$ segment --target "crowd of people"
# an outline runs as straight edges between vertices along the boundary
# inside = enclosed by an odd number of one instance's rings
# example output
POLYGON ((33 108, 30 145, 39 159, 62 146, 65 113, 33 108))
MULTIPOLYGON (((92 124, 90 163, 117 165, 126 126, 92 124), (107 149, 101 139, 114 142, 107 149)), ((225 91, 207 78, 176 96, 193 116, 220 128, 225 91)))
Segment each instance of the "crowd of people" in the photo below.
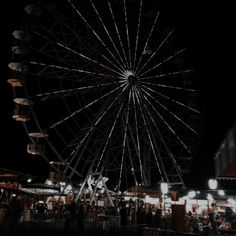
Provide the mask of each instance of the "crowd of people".
MULTIPOLYGON (((28 204, 21 198, 16 196, 10 198, 7 204, 0 203, 0 210, 5 213, 4 220, 1 212, 0 216, 0 224, 6 222, 16 226, 20 221, 49 220, 60 222, 65 232, 74 231, 82 232, 86 229, 106 231, 112 230, 117 231, 128 226, 133 225, 164 230, 173 229, 173 218, 171 208, 164 212, 159 206, 149 204, 145 204, 142 200, 135 204, 122 200, 115 202, 113 206, 100 205, 96 202, 82 201, 77 202, 73 201, 65 204, 55 204, 53 208, 49 207, 45 201, 34 201, 28 204), (22 217, 26 211, 30 214, 27 219, 22 217)), ((215 207, 213 205, 207 217, 201 217, 194 212, 189 211, 184 215, 185 226, 184 231, 188 233, 195 233, 199 235, 206 235, 205 232, 209 235, 216 235, 218 231, 229 230, 236 230, 236 215, 230 207, 226 207, 224 212, 217 212, 215 207)))
POLYGON ((200 218, 197 214, 193 214, 190 210, 186 215, 186 232, 197 233, 195 234, 202 235, 208 235, 213 236, 217 235, 221 232, 235 232, 236 235, 236 215, 230 207, 226 207, 224 212, 220 212, 216 211, 213 206, 213 210, 210 211, 207 218, 201 217, 200 218))

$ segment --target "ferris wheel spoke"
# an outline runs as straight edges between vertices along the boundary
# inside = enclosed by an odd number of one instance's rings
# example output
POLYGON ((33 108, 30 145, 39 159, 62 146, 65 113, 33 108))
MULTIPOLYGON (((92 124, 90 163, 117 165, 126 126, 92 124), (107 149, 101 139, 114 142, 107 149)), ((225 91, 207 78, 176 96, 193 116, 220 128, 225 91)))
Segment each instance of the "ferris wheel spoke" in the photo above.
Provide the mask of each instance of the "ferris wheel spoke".
POLYGON ((165 171, 165 170, 161 157, 160 157, 158 149, 157 150, 158 154, 157 154, 154 146, 153 139, 151 137, 150 132, 149 130, 147 121, 142 107, 142 104, 139 98, 139 93, 136 87, 135 89, 135 95, 139 109, 140 109, 141 116, 144 123, 144 126, 148 137, 149 143, 150 141, 150 146, 154 156, 155 162, 156 165, 162 181, 167 180, 168 180, 168 177, 165 171))
MULTIPOLYGON (((70 28, 72 27, 68 27, 68 25, 64 22, 61 21, 61 17, 56 19, 61 22, 62 22, 63 26, 69 29, 75 36, 75 37, 79 43, 81 42, 81 38, 78 38, 78 34, 72 29, 70 28)), ((92 0, 90 0, 91 3, 93 7, 94 7, 97 14, 99 18, 99 19, 102 23, 102 24, 110 38, 111 38, 111 37, 105 26, 105 25, 102 20, 93 3, 92 4, 92 0)), ((117 64, 115 64, 109 60, 110 64, 114 67, 119 71, 122 72, 124 68, 122 66, 121 68, 117 66, 115 65, 117 64)), ((81 54, 82 57, 87 58, 87 56, 81 54)), ((59 44, 63 45, 65 44, 61 43, 59 44)), ((95 63, 98 63, 96 60, 95 63)), ((54 33, 53 36, 55 37, 54 33)), ((70 46, 70 43, 66 43, 69 44, 70 46)), ((96 51, 95 47, 94 50, 96 51)), ((65 42, 67 41, 65 40, 64 40, 65 42)), ((87 59, 90 60, 90 58, 87 59)), ((112 39, 111 40, 113 43, 112 39)), ((115 48, 115 45, 114 46, 115 48)), ((122 62, 122 59, 121 60, 122 62)))
MULTIPOLYGON (((136 165, 135 166, 133 163, 132 168, 134 165, 134 169, 133 167, 132 172, 136 184, 137 182, 138 184, 137 180, 136 171, 139 175, 139 178, 141 185, 147 185, 148 183, 147 176, 146 178, 145 173, 143 165, 141 158, 140 147, 140 142, 139 131, 135 129, 135 133, 133 129, 129 124, 129 127, 130 137, 132 141, 132 145, 134 145, 136 155, 138 160, 136 165), (134 136, 136 135, 137 137, 134 136)), ((127 143, 128 147, 130 147, 130 143, 127 143)), ((132 160, 132 164, 133 162, 134 163, 135 160, 132 160)), ((130 155, 130 150, 128 150, 129 152, 130 155)), ((136 128, 138 128, 137 125, 136 128)))
MULTIPOLYGON (((77 93, 81 91, 85 91, 89 92, 91 89, 105 87, 110 86, 115 84, 113 83, 106 83, 104 84, 99 84, 87 86, 84 86, 76 88, 64 90, 60 90, 49 92, 40 93, 33 96, 29 96, 29 98, 35 100, 33 99, 39 98, 42 100, 40 101, 45 101, 53 99, 55 99, 63 97, 72 96, 77 93)), ((119 82, 122 83, 124 82, 119 82)))
MULTIPOLYGON (((170 114, 177 120, 184 125, 184 126, 190 130, 194 133, 198 135, 197 131, 196 131, 182 120, 182 119, 171 111, 165 106, 159 102, 157 100, 156 103, 157 103, 166 111, 170 114)), ((151 93, 144 92, 149 96, 155 101, 154 97, 149 94, 151 93)))
MULTIPOLYGON (((189 153, 191 154, 191 152, 184 142, 181 139, 176 133, 174 130, 163 117, 160 113, 152 103, 145 95, 143 96, 152 108, 164 123, 173 134, 174 134, 177 139, 183 146, 188 152, 189 153)), ((157 102, 156 99, 153 98, 150 94, 143 90, 143 92, 149 96, 152 100, 162 106, 162 105, 157 102)), ((194 131, 194 133, 199 134, 195 132, 197 131, 192 130, 192 128, 191 127, 187 125, 187 128, 188 126, 190 130, 194 131)), ((166 110, 165 107, 164 109, 166 110)))
MULTIPOLYGON (((78 148, 78 146, 77 137, 76 140, 71 141, 70 147, 71 146, 76 147, 77 149, 75 154, 75 150, 73 149, 68 159, 68 160, 70 164, 74 166, 72 170, 76 170, 81 161, 82 162, 84 163, 83 166, 82 171, 79 173, 83 174, 85 169, 89 163, 92 163, 94 158, 96 157, 93 152, 90 151, 89 144, 90 139, 88 138, 85 138, 81 141, 79 141, 80 144, 78 148), (87 158, 82 158, 86 150, 87 151, 91 154, 85 157, 87 158), (75 162, 75 158, 77 158, 76 161, 77 162, 73 165, 74 160, 75 162)), ((72 178, 74 174, 74 171, 71 171, 69 178, 72 178)), ((90 135, 94 130, 94 126, 90 132, 90 135)), ((68 167, 64 172, 65 174, 68 170, 68 167)), ((88 137, 88 135, 86 136, 88 137)))
MULTIPOLYGON (((172 29, 163 40, 151 55, 148 59, 139 70, 138 68, 136 69, 138 76, 140 73, 148 64, 153 58, 156 54, 161 48, 168 40, 168 39, 170 36, 174 31, 174 29, 172 29)), ((141 77, 143 74, 145 73, 141 74, 141 77)), ((149 71, 152 69, 148 70, 149 71)), ((146 72, 145 75, 147 72, 146 70, 146 72)), ((164 60, 163 62, 165 62, 164 60)))
MULTIPOLYGON (((83 165, 81 172, 80 170, 81 175, 85 176, 84 175, 85 170, 89 165, 90 167, 88 171, 87 172, 89 173, 85 175, 87 176, 92 173, 91 169, 92 171, 93 164, 97 157, 96 156, 93 152, 90 151, 89 144, 90 140, 88 137, 85 142, 85 143, 82 144, 77 151, 78 154, 77 155, 73 155, 70 161, 71 165, 75 160, 75 158, 77 158, 75 163, 73 166, 73 170, 75 170, 77 169, 81 162, 81 165, 83 165), (83 157, 86 150, 89 154, 89 156, 87 153, 86 157, 83 157)), ((74 174, 74 171, 71 171, 69 177, 72 178, 74 174)))
MULTIPOLYGON (((72 52, 77 55, 85 59, 101 66, 106 68, 107 67, 110 71, 110 69, 114 72, 119 74, 123 72, 124 71, 113 62, 106 58, 107 62, 108 60, 110 64, 111 65, 117 69, 117 71, 113 70, 113 69, 102 64, 97 61, 92 59, 85 55, 74 50, 73 50, 67 46, 59 39, 54 35, 56 34, 51 33, 51 36, 57 40, 56 42, 55 42, 46 36, 41 34, 37 32, 34 32, 34 33, 43 38, 48 40, 48 44, 49 42, 54 43, 53 46, 57 45, 66 49, 71 52, 72 52)), ((77 38, 77 34, 70 28, 69 28, 75 35, 76 38, 78 42, 81 42, 81 39, 77 38)), ((105 57, 103 54, 100 56, 105 57)), ((70 45, 70 43, 66 43, 69 45, 70 45)), ((77 64, 80 64, 78 61, 77 64)), ((75 57, 75 61, 77 61, 76 59, 75 57)), ((45 29, 46 31, 48 30, 46 29, 45 29)), ((64 61, 63 61, 64 63, 66 62, 64 61)), ((94 50, 96 50, 95 48, 94 50)))
POLYGON ((153 23, 152 26, 152 27, 146 41, 140 57, 136 67, 135 66, 135 70, 137 73, 140 64, 143 58, 144 53, 145 55, 145 50, 147 50, 150 39, 153 33, 153 31, 156 25, 159 15, 159 11, 158 11, 155 18, 153 23))
POLYGON ((105 143, 104 147, 100 156, 98 160, 98 162, 95 172, 97 172, 101 164, 102 160, 104 156, 104 154, 107 148, 110 141, 112 135, 114 131, 114 128, 118 120, 118 118, 119 118, 124 105, 124 100, 121 104, 121 105, 115 118, 109 133, 105 143))
MULTIPOLYGON (((62 157, 61 155, 56 149, 49 139, 46 137, 48 143, 53 151, 59 159, 60 161, 64 162, 65 161, 62 157)), ((74 171, 74 174, 75 172, 78 176, 82 177, 82 175, 78 172, 75 170, 74 170, 72 166, 68 165, 68 168, 73 171, 74 171)))
MULTIPOLYGON (((77 155, 79 149, 84 142, 94 130, 99 123, 103 118, 110 110, 112 106, 116 103, 119 98, 127 88, 129 86, 127 85, 126 85, 121 92, 121 94, 120 92, 113 101, 108 107, 101 115, 88 131, 82 139, 76 146, 72 153, 71 154, 72 157, 76 155, 77 155)), ((76 166, 79 164, 77 163, 74 165, 76 166)))
MULTIPOLYGON (((116 67, 116 65, 114 65, 114 63, 108 58, 104 55, 101 55, 101 57, 105 59, 109 64, 113 65, 115 66, 114 67, 115 67, 119 69, 120 68, 116 67)), ((123 70, 121 74, 122 74, 123 77, 125 74, 125 73, 123 70)))
POLYGON ((190 110, 198 114, 200 113, 200 112, 193 108, 184 104, 183 103, 176 100, 172 98, 161 93, 156 91, 151 88, 148 87, 144 85, 142 85, 142 89, 145 89, 155 94, 168 100, 171 102, 186 108, 189 110, 190 110))
POLYGON ((121 39, 120 33, 118 28, 114 14, 109 0, 108 0, 108 4, 109 8, 113 21, 114 26, 116 31, 116 33, 118 37, 119 41, 124 57, 126 66, 128 67, 126 68, 129 68, 128 61, 125 51, 123 43, 121 39))
MULTIPOLYGON (((144 180, 144 176, 143 167, 141 159, 140 141, 139 134, 138 124, 137 113, 137 109, 136 100, 134 95, 135 91, 134 93, 134 89, 132 86, 132 99, 134 107, 134 111, 135 125, 136 138, 137 146, 137 151, 136 151, 137 153, 139 165, 140 172, 142 184, 145 182, 143 182, 144 180)), ((135 146, 136 148, 136 145, 135 146)))
MULTIPOLYGON (((105 79, 106 80, 107 80, 109 76, 106 74, 98 74, 93 71, 84 70, 82 69, 79 71, 69 67, 64 67, 64 66, 59 68, 58 65, 52 64, 51 65, 39 63, 37 62, 33 62, 34 64, 34 68, 38 67, 37 68, 38 70, 36 74, 36 78, 40 79, 43 83, 47 83, 48 80, 52 81, 55 83, 63 83, 70 84, 68 83, 81 84, 87 84, 92 83, 93 80, 94 82, 95 83, 103 83, 105 79)), ((119 83, 118 77, 111 76, 109 77, 113 79, 114 83, 114 84, 119 83)), ((28 75, 32 75, 32 73, 27 73, 28 75)))
MULTIPOLYGON (((180 54, 185 51, 185 47, 184 49, 181 49, 176 52, 167 58, 165 59, 161 62, 147 70, 141 74, 139 76, 141 77, 146 74, 161 66, 167 62, 168 62, 172 59, 179 55, 180 54)), ((141 72, 141 71, 142 70, 138 71, 141 72)))
POLYGON ((44 67, 44 69, 50 68, 55 69, 59 69, 65 71, 71 72, 71 71, 80 73, 85 74, 93 75, 102 77, 117 78, 115 79, 119 78, 119 77, 108 75, 110 74, 99 73, 85 70, 73 68, 67 67, 51 64, 41 63, 43 62, 30 61, 29 64, 34 65, 40 66, 44 67))
POLYGON ((194 71, 191 69, 186 69, 186 70, 171 72, 160 74, 149 76, 144 77, 142 76, 137 76, 137 79, 139 79, 139 81, 148 80, 148 79, 161 78, 170 77, 174 76, 173 77, 178 75, 182 75, 191 73, 194 71))
POLYGON ((181 90, 179 91, 188 92, 196 93, 200 92, 198 90, 190 89, 183 87, 171 86, 163 84, 156 83, 152 83, 139 81, 139 84, 144 85, 148 85, 152 87, 154 86, 159 87, 165 88, 168 89, 181 90))
POLYGON ((138 47, 139 42, 140 26, 141 19, 142 13, 143 0, 140 0, 139 10, 138 17, 138 22, 137 31, 135 45, 134 53, 133 68, 132 68, 133 70, 136 66, 136 62, 138 47))
POLYGON ((114 41, 111 36, 105 24, 98 11, 92 0, 90 0, 91 3, 99 19, 99 20, 101 23, 105 31, 115 50, 122 64, 122 68, 125 69, 124 67, 126 66, 124 61, 123 61, 124 59, 122 58, 120 53, 117 47, 114 42, 114 41))
MULTIPOLYGON (((174 168, 176 172, 176 174, 182 183, 183 183, 183 180, 180 173, 180 168, 178 164, 174 158, 172 153, 170 149, 169 149, 167 144, 163 136, 154 119, 152 114, 150 112, 145 103, 144 102, 144 107, 148 115, 148 116, 156 129, 158 135, 165 149, 167 154, 168 154, 168 158, 171 160, 172 164, 172 165, 174 168)), ((147 101, 144 95, 143 98, 147 101)), ((164 168, 167 169, 167 167, 164 168)))
MULTIPOLYGON (((62 39, 57 37, 55 33, 56 32, 51 32, 50 29, 46 29, 43 27, 42 26, 43 32, 41 33, 38 31, 31 32, 41 39, 46 41, 45 45, 44 45, 39 49, 37 44, 36 48, 34 48, 31 46, 32 49, 39 52, 44 55, 52 58, 57 61, 63 62, 63 64, 67 64, 68 66, 68 61, 67 58, 72 55, 65 53, 66 52, 68 52, 72 53, 71 51, 67 49, 66 51, 59 51, 57 47, 61 47, 66 44, 69 45, 75 40, 75 38, 70 41, 69 43, 64 43, 66 42, 65 38, 63 43, 62 39), (46 35, 46 34, 51 34, 47 36, 46 35), (54 53, 55 55, 53 56, 52 54, 54 53), (60 54, 64 53, 63 55, 60 54)), ((74 55, 73 60, 69 60, 72 61, 75 63, 79 64, 78 59, 79 58, 75 57, 75 53, 71 54, 74 55)), ((72 66, 70 61, 70 63, 69 65, 72 66)), ((64 35, 63 32, 62 35, 64 35)))
POLYGON ((109 70, 110 71, 114 72, 114 73, 122 76, 122 73, 119 72, 114 70, 111 68, 101 63, 86 56, 80 53, 79 53, 72 49, 66 46, 61 44, 62 43, 56 43, 60 46, 68 50, 69 51, 74 53, 82 58, 83 58, 100 66, 109 70))
MULTIPOLYGON (((166 142, 156 124, 153 120, 153 117, 151 116, 150 117, 152 121, 152 122, 155 126, 158 131, 159 136, 162 143, 165 148, 167 153, 168 153, 168 157, 165 157, 165 164, 163 160, 163 164, 165 169, 166 175, 168 175, 168 180, 170 184, 176 184, 176 180, 178 184, 182 184, 182 186, 184 186, 184 182, 183 179, 181 175, 181 169, 179 165, 173 156, 173 155, 168 146, 166 142), (167 162, 171 162, 171 166, 173 166, 170 168, 167 162), (174 183, 172 179, 172 178, 175 177, 175 181, 174 183), (177 177, 178 179, 177 181, 176 179, 177 177)), ((151 115, 150 113, 148 114, 151 115)))
POLYGON ((121 182, 123 171, 123 166, 124 162, 125 152, 127 141, 127 134, 129 118, 130 109, 131 93, 131 88, 129 91, 128 106, 125 119, 125 128, 123 138, 122 150, 121 159, 121 167, 119 177, 118 187, 118 191, 120 190, 121 182))
POLYGON ((114 55, 110 50, 106 44, 99 36, 97 33, 84 17, 79 10, 72 2, 71 0, 67 0, 72 7, 77 13, 84 22, 92 32, 94 35, 103 46, 105 49, 112 57, 115 61, 120 67, 122 69, 124 69, 120 63, 114 55))
MULTIPOLYGON (((46 56, 44 57, 50 58, 55 61, 62 64, 72 67, 74 66, 72 64, 67 62, 61 55, 58 55, 58 51, 56 47, 57 46, 61 43, 55 42, 47 37, 48 36, 42 35, 43 34, 37 32, 33 32, 34 34, 43 39, 46 40, 47 43, 42 47, 40 48, 39 49, 37 44, 37 47, 32 46, 29 48, 40 54, 46 56), (46 49, 48 45, 51 45, 50 50, 48 49, 46 49), (55 54, 57 55, 53 55, 53 53, 55 54)), ((77 61, 76 58, 75 59, 74 57, 75 61, 77 61)), ((67 57, 67 54, 66 56, 63 57, 67 57)))
POLYGON ((131 152, 129 143, 127 139, 126 138, 127 143, 126 146, 127 144, 128 154, 131 166, 131 172, 134 179, 135 187, 136 185, 137 187, 138 183, 135 170, 136 169, 134 163, 133 157, 131 152))
MULTIPOLYGON (((92 153, 89 148, 89 144, 92 134, 94 131, 96 127, 96 125, 85 134, 85 135, 83 139, 77 144, 75 149, 71 153, 70 157, 70 161, 71 165, 75 160, 75 164, 73 166, 73 171, 74 169, 75 171, 80 164, 81 163, 83 163, 83 168, 82 166, 81 174, 84 174, 86 167, 90 166, 88 172, 87 170, 87 174, 84 176, 87 176, 92 173, 92 169, 94 165, 94 163, 97 158, 97 156, 92 153), (83 158, 83 154, 86 150, 87 151, 91 154, 86 157, 88 158, 83 158)), ((74 173, 72 170, 70 177, 72 177, 74 173)))
MULTIPOLYGON (((55 39, 59 41, 54 41, 46 36, 36 32, 34 32, 34 33, 42 38, 46 39, 48 43, 52 44, 54 47, 57 46, 60 48, 62 48, 71 53, 79 57, 95 64, 106 69, 108 69, 108 71, 110 71, 118 75, 120 75, 122 76, 123 71, 119 68, 115 66, 118 69, 116 70, 112 69, 112 68, 105 65, 96 60, 93 59, 83 54, 78 52, 70 47, 65 45, 65 43, 62 43, 59 39, 55 39)), ((33 48, 34 50, 39 52, 43 54, 48 57, 50 57, 61 63, 69 65, 67 64, 63 58, 61 60, 61 57, 51 55, 44 50, 35 48, 33 48)), ((54 51, 57 52, 56 48, 55 47, 54 51)), ((114 67, 114 63, 110 65, 113 65, 114 67)), ((70 64, 69 64, 70 66, 74 66, 70 64)), ((53 37, 56 37, 54 34, 53 37)), ((79 64, 79 62, 76 63, 79 64)), ((75 60, 76 62, 76 59, 75 60)))
MULTIPOLYGON (((121 85, 109 92, 100 97, 99 98, 94 100, 83 107, 71 113, 69 116, 65 117, 59 121, 50 126, 49 129, 51 129, 61 124, 67 120, 73 117, 79 113, 90 107, 98 102, 102 99, 112 94, 118 90, 125 85, 123 84, 121 85)), ((127 87, 125 87, 122 91, 125 91, 123 90, 127 87)))
MULTIPOLYGON (((84 173, 87 166, 89 166, 89 168, 86 172, 85 176, 87 176, 91 174, 92 173, 97 173, 97 172, 92 170, 96 167, 98 170, 98 166, 95 164, 98 158, 98 155, 97 155, 102 147, 101 144, 96 152, 96 154, 93 153, 89 156, 84 159, 83 160, 83 167, 81 173, 84 173)), ((85 145, 82 145, 82 142, 77 151, 77 153, 79 149, 83 149, 82 150, 79 155, 80 156, 82 156, 84 151, 88 151, 90 150, 89 146, 85 145)), ((75 170, 77 168, 80 162, 81 159, 81 157, 79 161, 78 157, 74 166, 75 170)), ((89 143, 91 136, 91 135, 86 138, 87 139, 87 143, 89 143)), ((71 163, 75 158, 77 156, 73 155, 73 159, 72 158, 71 163)), ((104 170, 100 169, 100 173, 101 172, 104 170)))
POLYGON ((124 9, 125 25, 126 31, 127 43, 128 47, 129 63, 129 69, 132 69, 132 65, 131 64, 132 60, 131 57, 130 42, 129 30, 128 21, 127 11, 126 0, 123 0, 124 9))
POLYGON ((120 191, 121 181, 123 170, 124 166, 123 168, 124 164, 124 156, 122 156, 120 164, 119 173, 119 178, 118 187, 117 185, 118 193, 120 191))

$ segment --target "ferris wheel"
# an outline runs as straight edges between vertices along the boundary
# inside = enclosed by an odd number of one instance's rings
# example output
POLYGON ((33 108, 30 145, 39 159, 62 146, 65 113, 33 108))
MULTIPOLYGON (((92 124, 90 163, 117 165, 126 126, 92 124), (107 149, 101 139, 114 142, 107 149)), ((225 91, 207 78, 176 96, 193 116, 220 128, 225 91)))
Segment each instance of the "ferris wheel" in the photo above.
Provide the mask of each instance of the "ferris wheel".
MULTIPOLYGON (((69 178, 85 179, 93 173, 108 177, 107 186, 118 191, 133 185, 152 185, 163 180, 171 185, 184 186, 183 175, 189 171, 199 141, 200 121, 200 94, 197 78, 184 42, 166 15, 161 12, 154 1, 146 0, 83 0, 67 0, 57 5, 49 4, 36 5, 31 3, 24 8, 26 17, 21 26, 13 32, 12 60, 9 66, 12 75, 8 82, 13 86, 15 107, 13 119, 22 122, 29 137, 28 153, 42 155, 48 163, 64 163, 63 174, 69 178)), ((53 166, 59 171, 59 166, 53 166)))

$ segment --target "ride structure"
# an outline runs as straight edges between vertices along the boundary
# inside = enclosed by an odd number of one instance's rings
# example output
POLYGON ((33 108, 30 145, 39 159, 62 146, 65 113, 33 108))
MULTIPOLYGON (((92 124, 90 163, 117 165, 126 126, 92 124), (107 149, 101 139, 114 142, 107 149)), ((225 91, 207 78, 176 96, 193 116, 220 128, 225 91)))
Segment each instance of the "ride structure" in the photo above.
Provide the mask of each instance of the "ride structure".
MULTIPOLYGON (((182 39, 169 19, 160 11, 155 1, 145 0, 134 1, 130 0, 99 0, 99 4, 93 0, 80 1, 68 0, 54 5, 45 4, 30 4, 25 7, 25 19, 20 27, 13 32, 12 60, 9 65, 11 77, 8 81, 12 87, 16 108, 13 118, 23 124, 30 140, 27 152, 43 156, 49 164, 53 161, 67 163, 62 173, 70 180, 79 179, 83 184, 93 176, 98 176, 96 185, 106 177, 107 181, 103 186, 116 192, 123 191, 133 185, 146 185, 151 186, 164 181, 171 186, 185 188, 183 175, 188 172, 197 149, 200 136, 200 113, 201 107, 199 87, 196 74, 189 55, 182 39), (34 150, 39 146, 41 150, 34 150)), ((61 171, 56 165, 52 166, 57 171, 61 171)))

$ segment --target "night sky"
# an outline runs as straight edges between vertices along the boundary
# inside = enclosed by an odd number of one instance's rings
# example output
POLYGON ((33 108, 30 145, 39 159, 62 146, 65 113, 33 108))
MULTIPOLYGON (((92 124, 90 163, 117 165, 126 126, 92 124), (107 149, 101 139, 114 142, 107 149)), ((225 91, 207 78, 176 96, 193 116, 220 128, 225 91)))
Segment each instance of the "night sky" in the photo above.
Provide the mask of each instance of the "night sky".
MULTIPOLYGON (((236 116, 236 95, 234 82, 235 78, 235 54, 233 38, 235 27, 235 18, 231 13, 233 7, 229 5, 219 3, 214 1, 214 5, 202 0, 198 1, 193 0, 191 1, 184 0, 178 1, 160 0, 160 6, 175 24, 177 29, 185 40, 186 46, 190 52, 194 62, 201 84, 202 114, 202 118, 201 122, 202 130, 201 141, 198 152, 192 165, 191 171, 190 175, 186 176, 186 182, 188 186, 195 186, 206 187, 206 179, 214 176, 213 157, 219 145, 236 116)), ((18 11, 23 11, 24 1, 9 0, 1 2, 1 13, 0 60, 0 95, 1 109, 0 113, 1 137, 1 144, 0 167, 16 170, 45 177, 48 172, 48 166, 43 159, 38 156, 31 156, 26 153, 27 138, 23 126, 12 119, 13 104, 12 99, 12 90, 6 81, 8 78, 8 70, 7 66, 11 57, 10 53, 11 41, 11 34, 19 24, 20 18, 18 11)))

